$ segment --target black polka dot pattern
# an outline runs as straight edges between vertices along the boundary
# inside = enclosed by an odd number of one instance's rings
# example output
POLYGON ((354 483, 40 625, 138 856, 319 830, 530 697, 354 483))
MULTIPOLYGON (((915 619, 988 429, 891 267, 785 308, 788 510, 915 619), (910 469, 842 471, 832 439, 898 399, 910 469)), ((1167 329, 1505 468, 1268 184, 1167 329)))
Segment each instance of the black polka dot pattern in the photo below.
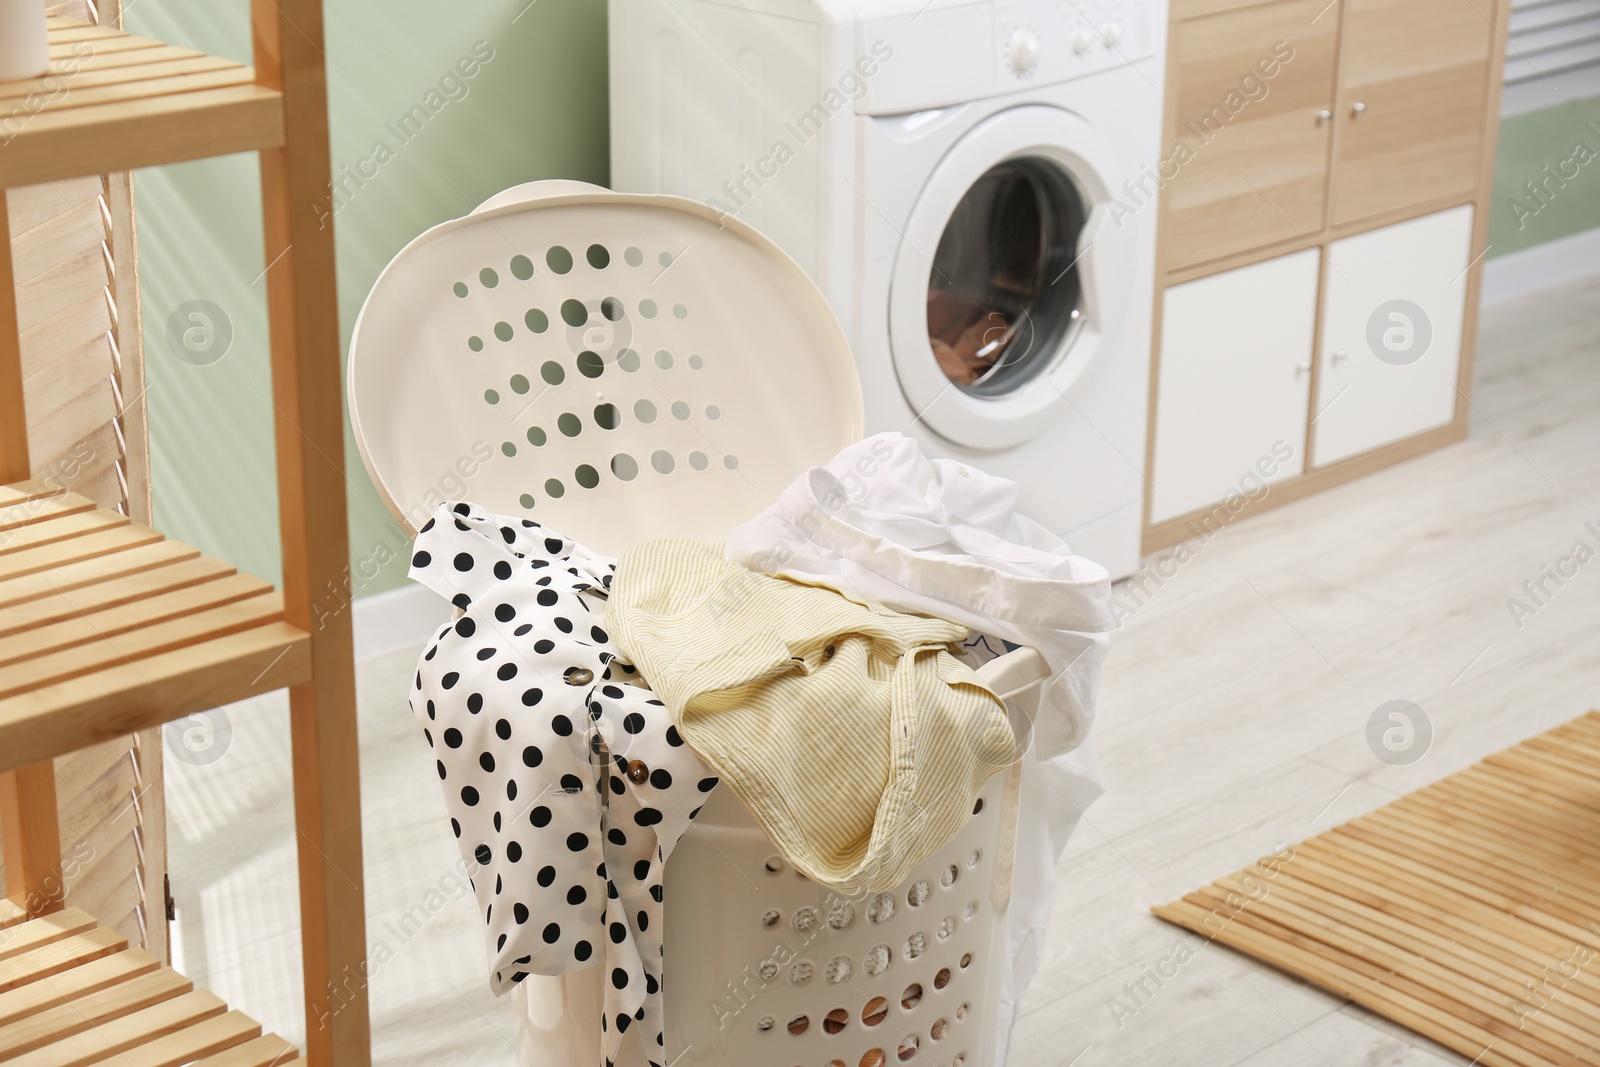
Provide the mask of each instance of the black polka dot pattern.
POLYGON ((650 1049, 664 1046, 662 880, 664 863, 716 780, 671 724, 670 714, 613 644, 602 621, 615 564, 530 521, 498 518, 463 503, 443 506, 416 540, 410 575, 457 606, 457 618, 439 631, 420 661, 410 703, 434 756, 449 815, 485 921, 493 991, 504 994, 529 974, 555 975, 599 964, 607 973, 603 1050, 607 1063, 617 1058, 624 1031, 637 1019, 650 1049))

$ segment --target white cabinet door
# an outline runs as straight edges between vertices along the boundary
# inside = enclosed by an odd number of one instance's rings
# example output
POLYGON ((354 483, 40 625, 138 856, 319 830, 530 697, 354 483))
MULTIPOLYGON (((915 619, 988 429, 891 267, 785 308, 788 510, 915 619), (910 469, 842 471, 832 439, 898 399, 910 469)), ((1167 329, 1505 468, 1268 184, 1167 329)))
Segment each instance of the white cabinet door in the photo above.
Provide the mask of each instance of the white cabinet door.
POLYGON ((1318 467, 1448 423, 1454 418, 1473 212, 1469 204, 1333 242, 1330 247, 1322 336, 1318 413, 1313 419, 1313 460, 1318 467))
POLYGON ((1151 522, 1162 522, 1223 501, 1229 494, 1255 496, 1268 484, 1303 472, 1318 270, 1318 251, 1309 249, 1168 288, 1165 292, 1159 364, 1151 522))

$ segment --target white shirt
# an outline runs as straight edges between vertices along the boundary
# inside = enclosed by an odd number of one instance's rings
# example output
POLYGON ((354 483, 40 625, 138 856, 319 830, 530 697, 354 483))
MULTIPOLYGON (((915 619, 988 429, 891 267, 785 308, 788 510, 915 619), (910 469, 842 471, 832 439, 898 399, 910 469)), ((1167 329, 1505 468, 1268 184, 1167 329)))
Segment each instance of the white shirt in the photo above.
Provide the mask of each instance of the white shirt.
MULTIPOLYGON (((761 571, 828 586, 898 611, 933 615, 1040 652, 1052 668, 1034 730, 1022 811, 1043 813, 1020 824, 1002 1008, 1014 1014, 1038 963, 1055 891, 1055 867, 1082 812, 1103 790, 1089 738, 1101 665, 1115 624, 1106 568, 1072 553, 1065 541, 1015 510, 1016 484, 951 459, 928 460, 912 438, 887 432, 848 446, 824 467, 813 467, 796 478, 773 505, 727 534, 727 558, 761 571)), ((1011 1026, 1001 1026, 994 1064, 1004 1064, 1011 1026)))

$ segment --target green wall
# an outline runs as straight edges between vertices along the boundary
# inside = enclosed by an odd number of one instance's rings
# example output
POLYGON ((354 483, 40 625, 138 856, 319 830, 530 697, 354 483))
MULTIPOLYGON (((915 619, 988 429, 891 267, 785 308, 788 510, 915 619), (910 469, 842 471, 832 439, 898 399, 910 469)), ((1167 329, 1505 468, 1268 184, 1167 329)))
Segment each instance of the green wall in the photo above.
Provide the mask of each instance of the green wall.
MULTIPOLYGON (((325 0, 333 165, 340 182, 335 217, 342 338, 346 343, 360 306, 380 270, 405 243, 432 224, 464 214, 492 193, 522 181, 559 176, 605 183, 608 169, 604 0, 325 0), (388 126, 419 103, 436 109, 422 132, 404 143, 388 126), (453 68, 463 59, 479 61, 472 78, 453 68)), ((257 158, 253 154, 150 169, 137 174, 136 187, 156 520, 165 531, 274 581, 279 567, 257 158), (169 344, 168 323, 178 309, 198 299, 219 307, 232 331, 232 345, 219 360, 169 344)), ((127 6, 129 30, 250 62, 248 6, 243 0, 144 0, 127 6)), ((392 544, 387 514, 347 439, 352 556, 368 559, 379 540, 392 544)), ((358 596, 401 585, 407 553, 394 546, 380 558, 395 558, 374 580, 356 583, 358 596)))
POLYGON ((1600 97, 1593 97, 1509 118, 1501 122, 1489 238, 1491 258, 1600 226, 1600 97))

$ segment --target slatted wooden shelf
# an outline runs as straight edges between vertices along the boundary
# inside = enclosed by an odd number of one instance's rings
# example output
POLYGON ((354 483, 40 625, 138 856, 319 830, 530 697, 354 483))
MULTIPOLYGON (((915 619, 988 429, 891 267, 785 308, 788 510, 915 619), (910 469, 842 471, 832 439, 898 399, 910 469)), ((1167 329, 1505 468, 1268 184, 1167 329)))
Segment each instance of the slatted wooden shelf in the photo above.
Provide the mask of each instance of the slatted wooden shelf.
POLYGON ((77 909, 71 908, 27 922, 0 920, 0 1061, 18 1067, 81 1067, 102 1062, 117 1067, 269 1067, 298 1060, 298 1050, 285 1039, 263 1032, 261 1025, 209 993, 195 989, 193 982, 77 909))
MULTIPOLYGON (((53 758, 257 693, 288 688, 294 774, 302 979, 307 1020, 303 1057, 313 1067, 366 1067, 370 1062, 370 1024, 362 975, 366 950, 354 668, 349 611, 318 612, 319 598, 349 580, 336 272, 332 228, 308 206, 325 197, 330 174, 322 0, 250 0, 253 68, 103 26, 57 18, 50 20, 51 71, 42 78, 0 83, 0 236, 12 231, 14 187, 251 150, 259 151, 283 592, 78 496, 24 480, 48 474, 51 456, 31 456, 16 262, 29 269, 40 249, 0 239, 0 835, 6 879, 0 909, 0 1062, 29 1065, 265 1067, 299 1055, 287 1044, 122 941, 115 931, 63 906, 62 821, 53 758)), ((58 409, 34 411, 36 424, 57 419, 58 409)))
POLYGON ((276 147, 284 143, 284 113, 281 93, 257 84, 254 70, 242 64, 73 19, 50 19, 51 72, 42 78, 0 82, 0 188, 88 174, 98 174, 242 151, 276 147))
POLYGON ((0 771, 13 769, 207 708, 304 681, 310 676, 309 634, 283 621, 283 599, 272 586, 77 495, 34 482, 0 488, 0 771))

